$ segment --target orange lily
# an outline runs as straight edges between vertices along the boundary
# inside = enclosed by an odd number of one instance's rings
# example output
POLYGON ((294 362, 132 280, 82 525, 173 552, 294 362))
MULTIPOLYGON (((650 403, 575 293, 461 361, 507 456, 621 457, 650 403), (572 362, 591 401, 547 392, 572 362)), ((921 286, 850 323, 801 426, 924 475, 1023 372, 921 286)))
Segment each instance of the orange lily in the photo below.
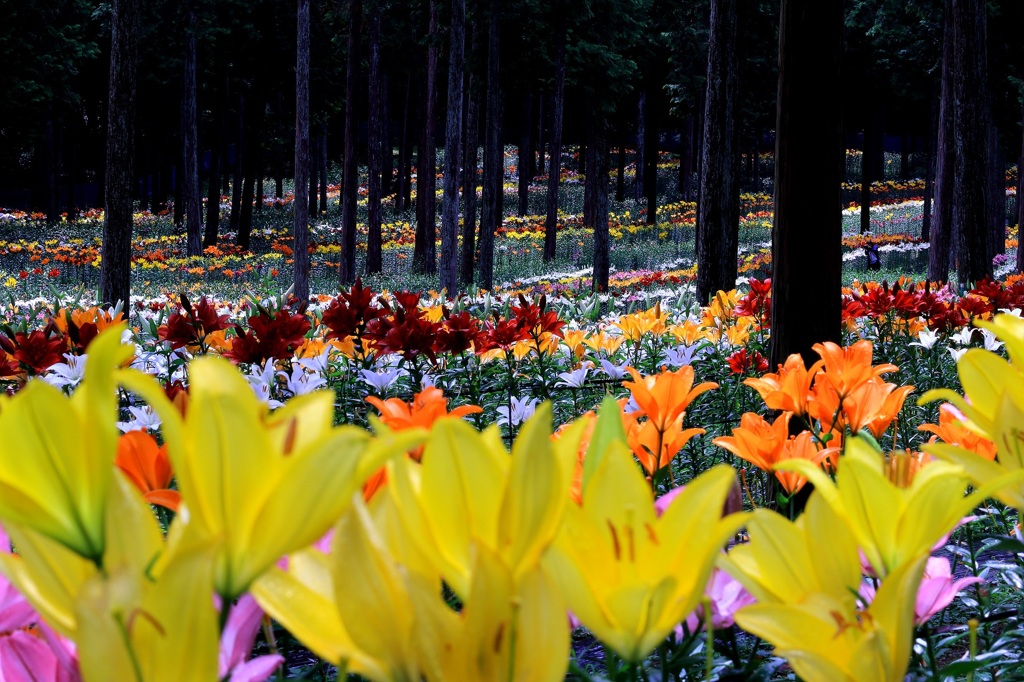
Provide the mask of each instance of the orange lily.
POLYGON ((817 464, 834 454, 839 448, 824 448, 819 450, 808 430, 795 437, 789 437, 790 413, 783 413, 771 425, 758 414, 749 412, 741 416, 741 425, 733 430, 733 435, 716 438, 713 443, 767 472, 774 473, 788 496, 800 490, 806 482, 807 478, 787 471, 776 471, 775 467, 781 461, 793 459, 805 459, 817 464))
POLYGON ((786 360, 784 364, 779 366, 777 373, 769 373, 759 378, 747 378, 743 383, 757 391, 769 409, 789 411, 799 416, 806 415, 811 384, 821 365, 820 361, 807 370, 801 354, 792 354, 786 360))
POLYGON ((704 434, 705 430, 701 428, 682 429, 684 415, 680 414, 665 431, 659 431, 654 423, 650 420, 639 422, 636 417, 637 413, 623 414, 628 445, 650 477, 652 477, 662 468, 668 466, 673 458, 693 436, 704 434))
POLYGON ((583 330, 564 330, 563 335, 562 342, 579 361, 583 358, 585 351, 584 343, 587 333, 583 330))
POLYGON ((627 368, 634 381, 624 381, 622 385, 631 392, 634 400, 643 412, 636 417, 646 415, 660 433, 665 433, 696 397, 707 391, 718 387, 717 383, 705 382, 693 387, 694 373, 692 366, 686 365, 675 371, 663 370, 660 374, 643 377, 634 368, 627 368))
POLYGON ((885 373, 899 370, 897 366, 890 364, 871 366, 873 347, 869 340, 861 340, 846 348, 841 347, 831 341, 817 344, 811 347, 821 356, 824 369, 823 377, 836 391, 843 399, 859 386, 872 378, 879 377, 885 373))
POLYGON ((115 464, 141 493, 148 502, 177 512, 180 504, 180 492, 169 488, 173 473, 167 452, 166 445, 158 446, 156 440, 146 432, 137 430, 126 433, 119 438, 115 464))
POLYGON ((843 402, 843 412, 853 433, 865 428, 878 440, 896 417, 903 406, 905 399, 913 390, 914 386, 901 386, 872 379, 860 385, 849 394, 843 402))
MULTIPOLYGON (((371 396, 365 400, 378 409, 382 424, 395 431, 417 428, 429 430, 436 421, 447 418, 460 418, 467 415, 482 412, 482 408, 475 405, 464 405, 448 412, 447 405, 448 401, 441 390, 435 387, 427 387, 415 395, 412 404, 397 398, 382 399, 371 396)), ((369 477, 363 488, 364 499, 368 501, 386 482, 386 469, 382 468, 369 477)), ((420 461, 423 451, 423 444, 408 453, 414 461, 420 461)))
POLYGON ((930 438, 929 443, 933 443, 938 440, 974 453, 990 461, 995 461, 997 450, 995 443, 971 430, 965 426, 966 417, 955 407, 949 403, 945 403, 939 409, 939 424, 922 424, 918 429, 935 434, 930 438))

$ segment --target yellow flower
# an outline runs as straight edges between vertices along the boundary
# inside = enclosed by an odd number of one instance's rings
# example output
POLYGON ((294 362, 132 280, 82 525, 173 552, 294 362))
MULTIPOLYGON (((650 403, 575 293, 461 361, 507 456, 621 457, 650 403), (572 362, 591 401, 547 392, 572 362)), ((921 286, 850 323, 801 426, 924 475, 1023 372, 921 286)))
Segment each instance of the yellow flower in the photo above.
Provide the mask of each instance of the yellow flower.
POLYGON ((584 488, 582 506, 569 505, 556 546, 545 556, 544 565, 557 580, 570 609, 590 631, 624 658, 637 663, 656 647, 698 603, 716 557, 728 539, 746 519, 741 513, 721 519, 723 506, 736 475, 730 466, 717 466, 691 482, 660 518, 656 516, 651 489, 621 442, 612 444, 603 455, 584 488))

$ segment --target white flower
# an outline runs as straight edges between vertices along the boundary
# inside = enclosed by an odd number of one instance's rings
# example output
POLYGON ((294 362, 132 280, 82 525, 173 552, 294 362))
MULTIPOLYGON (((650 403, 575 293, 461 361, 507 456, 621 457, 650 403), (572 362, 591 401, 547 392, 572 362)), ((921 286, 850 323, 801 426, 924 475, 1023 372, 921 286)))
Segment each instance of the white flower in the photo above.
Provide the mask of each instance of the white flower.
POLYGON ((965 346, 970 344, 973 337, 974 328, 968 327, 964 327, 961 331, 950 336, 950 340, 961 346, 965 346))
POLYGON ((584 363, 579 369, 572 371, 559 373, 558 377, 563 381, 556 382, 556 386, 562 386, 572 388, 582 388, 586 382, 589 372, 592 367, 592 363, 584 363))
POLYGON ((919 332, 919 341, 912 342, 908 345, 918 346, 926 350, 932 349, 938 340, 938 332, 928 329, 924 329, 919 332))
POLYGON ((625 377, 627 373, 626 372, 627 363, 616 364, 607 359, 601 358, 600 363, 603 371, 611 380, 619 380, 625 377))
POLYGON ((691 345, 681 344, 674 349, 668 348, 663 351, 663 360, 665 364, 677 367, 692 364, 693 360, 700 356, 698 352, 701 343, 696 343, 691 345))
POLYGON ((314 373, 322 375, 327 374, 330 353, 332 349, 331 345, 326 345, 323 351, 318 356, 296 359, 295 363, 307 370, 314 373))
POLYGON ((1003 346, 1003 343, 997 340, 995 334, 987 329, 981 329, 984 343, 984 348, 989 351, 996 351, 1003 346))
POLYGON ((281 371, 276 374, 285 379, 286 383, 285 389, 294 396, 305 395, 327 384, 326 379, 316 374, 311 374, 304 371, 304 368, 296 363, 292 368, 292 372, 290 376, 285 372, 281 371))
POLYGON ((85 366, 86 362, 86 355, 76 356, 70 353, 64 355, 67 361, 64 363, 57 363, 51 366, 45 376, 41 377, 42 380, 56 387, 61 388, 67 386, 75 387, 81 382, 84 377, 85 366))
POLYGON ((966 348, 947 348, 948 352, 950 353, 956 363, 957 363, 967 350, 966 348))
POLYGON ((536 398, 532 399, 511 397, 511 413, 508 405, 504 405, 497 408, 499 415, 497 422, 500 425, 510 425, 514 426, 519 424, 530 418, 534 413, 539 400, 536 398))
POLYGON ((134 419, 124 422, 117 422, 117 428, 123 432, 127 432, 137 430, 155 430, 160 427, 161 421, 159 417, 156 413, 149 405, 139 407, 129 406, 127 409, 134 419))
POLYGON ((272 398, 272 389, 276 382, 276 370, 273 358, 268 358, 262 366, 254 362, 249 373, 245 377, 256 395, 260 400, 268 405, 272 410, 283 405, 281 401, 272 398))
POLYGON ((375 371, 366 369, 360 370, 360 374, 363 381, 373 388, 379 394, 384 394, 404 373, 402 369, 383 369, 380 371, 375 371))

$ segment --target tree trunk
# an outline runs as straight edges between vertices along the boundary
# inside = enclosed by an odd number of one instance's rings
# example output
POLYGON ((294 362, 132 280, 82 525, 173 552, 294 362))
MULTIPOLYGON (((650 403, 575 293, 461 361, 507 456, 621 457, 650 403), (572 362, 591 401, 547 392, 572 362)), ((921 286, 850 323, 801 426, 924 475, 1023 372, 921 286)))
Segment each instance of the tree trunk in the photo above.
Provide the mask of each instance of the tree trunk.
POLYGON ((501 141, 502 117, 502 96, 499 79, 500 35, 500 0, 491 0, 489 13, 487 79, 484 166, 479 265, 479 284, 484 289, 491 290, 493 286, 494 235, 502 220, 504 155, 501 141))
POLYGON ((625 126, 619 126, 617 157, 616 182, 616 187, 615 200, 618 202, 623 202, 625 198, 625 184, 624 180, 625 162, 625 148, 627 137, 625 126))
POLYGON ((954 108, 953 125, 954 154, 953 213, 953 232, 956 244, 958 284, 962 287, 992 276, 992 260, 987 233, 992 223, 992 209, 987 181, 991 172, 991 145, 988 137, 990 123, 986 47, 986 2, 982 0, 953 0, 953 30, 954 38, 952 83, 954 108))
POLYGON ((342 221, 342 238, 340 268, 340 283, 344 286, 353 284, 355 280, 356 222, 358 182, 358 171, 356 145, 357 141, 357 98, 359 54, 359 31, 362 7, 361 0, 348 0, 348 32, 346 64, 346 86, 345 101, 343 171, 341 195, 342 221))
POLYGON ((295 135, 295 186, 293 234, 294 284, 294 296, 301 302, 308 302, 310 291, 309 285, 310 263, 308 248, 309 242, 308 186, 310 141, 309 98, 310 52, 310 0, 298 0, 297 21, 296 102, 295 135))
POLYGON ((544 104, 546 97, 542 94, 539 98, 539 108, 537 130, 537 145, 538 155, 537 166, 538 172, 543 173, 545 166, 545 143, 544 132, 545 128, 544 123, 544 104))
POLYGON ((561 164, 566 58, 566 29, 563 19, 556 31, 558 43, 555 64, 554 96, 550 134, 549 165, 545 230, 544 261, 549 262, 555 258, 556 252, 557 218, 561 164))
POLYGON ((587 141, 586 145, 581 146, 580 156, 585 165, 581 168, 584 179, 583 222, 584 227, 594 227, 596 219, 597 184, 598 184, 596 151, 592 142, 598 135, 590 128, 597 123, 592 119, 595 115, 591 114, 591 120, 587 121, 584 137, 587 141))
POLYGON ((382 88, 382 72, 380 60, 381 10, 380 4, 375 4, 370 12, 369 45, 369 75, 368 158, 368 236, 366 269, 367 273, 379 273, 382 269, 381 199, 382 191, 381 162, 382 151, 381 146, 382 123, 381 110, 383 93, 382 88))
POLYGON ((237 118, 234 167, 233 166, 232 197, 231 212, 229 220, 229 229, 237 236, 240 219, 242 199, 242 184, 246 141, 244 137, 244 95, 240 92, 237 99, 237 118))
POLYGON ((252 123, 245 137, 252 142, 245 156, 245 165, 243 189, 239 223, 236 235, 236 243, 245 250, 250 248, 253 215, 255 198, 257 211, 262 202, 262 177, 259 178, 259 188, 258 197, 254 197, 257 183, 257 177, 261 175, 262 158, 261 147, 261 139, 265 114, 265 105, 258 89, 256 89, 257 99, 251 119, 252 123))
POLYGON ((719 290, 729 291, 735 287, 737 273, 739 206, 738 168, 737 83, 738 79, 736 49, 737 21, 736 0, 712 0, 709 42, 702 172, 701 220, 697 228, 700 233, 696 289, 698 302, 704 304, 719 290))
POLYGON ((656 224, 657 210, 657 180, 658 140, 657 93, 652 90, 648 95, 646 103, 644 153, 643 162, 645 167, 643 187, 646 204, 646 224, 651 225, 656 224))
POLYGON ((945 282, 949 275, 953 236, 952 228, 953 172, 954 164, 952 58, 953 53, 952 0, 945 0, 943 50, 941 70, 940 97, 937 138, 935 205, 929 252, 928 279, 933 282, 945 282))
POLYGON ((593 268, 593 288, 595 292, 607 292, 610 272, 610 250, 608 196, 608 148, 606 136, 606 122, 602 113, 595 112, 590 128, 590 162, 587 169, 587 181, 590 182, 590 175, 594 174, 594 245, 593 268))
POLYGON ((211 154, 210 174, 208 180, 207 213, 202 246, 208 246, 216 245, 219 229, 221 186, 221 164, 226 165, 227 161, 223 140, 227 137, 228 95, 228 86, 229 80, 226 66, 223 71, 223 78, 219 112, 220 128, 219 137, 210 144, 211 154))
POLYGON ((109 76, 106 159, 106 190, 99 292, 99 302, 112 305, 122 302, 127 305, 130 294, 131 260, 133 217, 131 193, 134 174, 134 130, 136 99, 136 84, 139 0, 113 0, 111 10, 111 56, 109 76))
POLYGON ((929 121, 928 136, 926 144, 924 200, 923 205, 921 238, 923 242, 930 242, 931 236, 935 166, 935 156, 938 110, 938 100, 934 97, 931 85, 929 91, 929 121))
POLYGON ((522 99, 522 126, 518 151, 518 199, 517 214, 521 217, 527 215, 529 207, 529 186, 532 179, 531 164, 532 155, 531 142, 532 94, 528 93, 522 99))
POLYGON ((414 249, 414 269, 421 274, 434 274, 436 270, 436 146, 435 138, 436 111, 436 81, 438 66, 438 49, 436 43, 438 13, 437 0, 430 0, 430 9, 424 120, 422 144, 418 154, 417 165, 417 182, 418 216, 416 238, 414 249))
POLYGON ((990 255, 1005 254, 1006 226, 1005 216, 1006 210, 1006 187, 1004 155, 1000 145, 997 127, 989 121, 992 160, 991 169, 991 177, 988 188, 992 210, 992 220, 990 232, 990 255))
POLYGON ((319 166, 320 188, 320 212, 326 216, 328 209, 327 143, 326 131, 324 129, 318 138, 317 157, 319 166))
POLYGON ((1021 242, 1024 238, 1021 232, 1024 228, 1024 105, 1022 105, 1022 138, 1020 159, 1017 168, 1017 180, 1016 205, 1018 244, 1016 256, 1016 268, 1018 272, 1024 272, 1024 248, 1022 248, 1021 242))
MULTIPOLYGON (((467 108, 464 124, 465 128, 463 191, 465 199, 465 207, 463 221, 460 279, 463 284, 468 285, 473 283, 474 273, 477 198, 476 196, 479 134, 478 115, 479 106, 477 93, 474 92, 474 76, 470 73, 466 96, 467 108)), ((479 31, 474 26, 473 37, 474 49, 478 41, 479 31)))
POLYGON ((181 128, 182 142, 181 199, 184 212, 186 253, 190 256, 203 256, 203 224, 200 220, 203 204, 199 194, 199 124, 196 99, 197 90, 196 75, 197 52, 196 41, 196 32, 200 23, 196 13, 196 0, 186 0, 185 9, 188 24, 185 28, 185 72, 181 87, 181 128))
POLYGON ((448 108, 447 114, 442 225, 441 235, 442 244, 440 288, 453 298, 458 290, 459 279, 458 236, 460 163, 462 156, 461 145, 463 130, 463 101, 465 34, 465 0, 452 0, 451 7, 452 14, 449 36, 448 108))
POLYGON ((399 151, 398 172, 395 190, 396 197, 395 202, 397 211, 407 210, 409 203, 407 196, 407 191, 410 185, 411 143, 411 139, 408 133, 412 78, 411 74, 407 76, 404 92, 402 123, 399 142, 399 151))
POLYGON ((772 255, 773 259, 770 366, 782 364, 791 353, 800 353, 808 366, 818 358, 811 345, 825 341, 841 342, 841 238, 842 234, 840 181, 842 156, 841 117, 843 86, 839 76, 843 21, 842 3, 813 0, 782 0, 780 15, 780 46, 776 141, 775 202, 772 255))

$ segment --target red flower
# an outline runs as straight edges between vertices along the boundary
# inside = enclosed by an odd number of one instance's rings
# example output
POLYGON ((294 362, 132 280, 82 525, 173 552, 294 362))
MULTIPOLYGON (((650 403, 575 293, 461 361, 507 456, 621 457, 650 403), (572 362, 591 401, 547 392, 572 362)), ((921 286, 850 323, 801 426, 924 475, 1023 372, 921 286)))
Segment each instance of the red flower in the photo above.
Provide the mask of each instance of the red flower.
POLYGON ((434 346, 435 352, 444 353, 460 354, 472 347, 476 348, 481 345, 481 339, 482 333, 478 321, 465 310, 453 315, 445 310, 444 319, 437 331, 437 336, 434 346))
POLYGON ((752 278, 748 282, 751 290, 738 300, 737 304, 733 311, 735 317, 745 316, 755 317, 762 326, 767 328, 770 323, 771 289, 771 278, 767 278, 762 281, 752 278))
POLYGON ((373 350, 379 354, 401 354, 405 359, 414 360, 421 355, 425 355, 436 362, 434 346, 440 325, 429 321, 419 309, 419 295, 411 292, 400 292, 394 296, 401 307, 397 308, 389 315, 376 317, 368 322, 364 337, 371 342, 373 350))
POLYGON ((356 282, 348 292, 343 291, 335 298, 331 302, 323 314, 321 321, 329 329, 326 339, 337 339, 342 340, 349 336, 361 336, 370 321, 385 313, 383 308, 373 305, 372 301, 375 294, 371 289, 364 288, 361 282, 361 278, 357 278, 356 282))
POLYGON ((500 348, 507 351, 518 342, 529 338, 529 329, 519 325, 515 319, 501 319, 496 316, 496 322, 490 322, 486 325, 483 337, 483 342, 475 351, 479 353, 495 348, 500 348))
POLYGON ((51 336, 44 330, 35 330, 28 334, 21 332, 16 333, 13 340, 15 349, 12 355, 17 361, 37 374, 45 372, 49 367, 62 361, 62 354, 66 346, 63 337, 59 335, 51 336))
POLYGON ((230 350, 224 355, 237 363, 265 362, 268 358, 278 360, 288 357, 303 343, 305 335, 312 327, 304 313, 292 313, 286 309, 276 311, 272 317, 268 310, 260 310, 258 315, 248 318, 249 330, 243 330, 240 326, 236 326, 236 335, 230 350))
POLYGON ((753 351, 748 354, 746 348, 742 348, 728 357, 727 361, 733 374, 744 374, 752 370, 759 374, 766 372, 769 368, 769 362, 757 351, 753 351))
POLYGON ((160 326, 158 330, 159 338, 170 342, 173 349, 198 345, 208 334, 225 329, 229 326, 229 315, 217 315, 216 308, 204 296, 194 308, 184 294, 180 294, 180 310, 173 313, 168 317, 166 324, 160 326))

